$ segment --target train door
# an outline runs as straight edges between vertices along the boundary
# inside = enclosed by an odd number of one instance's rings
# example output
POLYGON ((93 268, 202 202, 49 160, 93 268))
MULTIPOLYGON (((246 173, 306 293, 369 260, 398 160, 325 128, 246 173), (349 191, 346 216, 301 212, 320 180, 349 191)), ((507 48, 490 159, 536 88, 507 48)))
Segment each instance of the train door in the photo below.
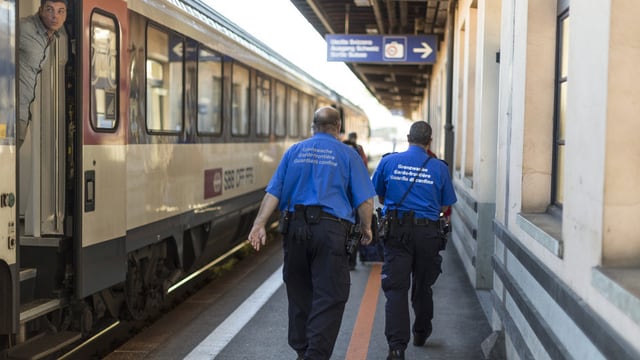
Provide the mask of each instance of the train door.
POLYGON ((76 239, 77 287, 78 296, 83 297, 110 286, 123 281, 126 273, 126 245, 125 241, 126 223, 126 142, 128 91, 128 40, 127 3, 123 0, 82 0, 80 27, 82 34, 80 50, 81 75, 78 80, 78 109, 80 113, 79 130, 80 153, 78 195, 79 202, 76 207, 76 213, 79 220, 76 224, 76 232, 80 237, 76 239))
POLYGON ((15 91, 16 87, 15 74, 15 23, 16 15, 15 0, 0 0, 0 168, 3 175, 0 181, 0 354, 10 340, 10 336, 16 331, 17 317, 17 267, 16 224, 16 173, 15 128, 16 120, 15 91))
MULTIPOLYGON (((19 307, 19 325, 17 342, 25 341, 26 334, 26 323, 59 307, 61 301, 64 273, 68 258, 61 250, 69 240, 65 237, 66 205, 66 145, 67 114, 66 77, 65 68, 69 59, 68 38, 66 30, 63 26, 51 39, 45 49, 46 53, 37 64, 33 65, 35 53, 25 57, 19 50, 16 58, 18 73, 24 79, 30 78, 34 81, 17 81, 18 99, 25 93, 33 93, 33 101, 26 106, 18 105, 18 114, 30 113, 26 132, 17 135, 20 126, 16 126, 16 136, 24 139, 20 146, 16 141, 17 173, 17 220, 15 224, 17 235, 16 247, 19 285, 15 287, 16 297, 19 307), (23 68, 30 68, 38 64, 40 71, 33 74, 23 68)), ((18 18, 31 18, 17 23, 17 34, 28 33, 27 27, 37 19, 41 1, 19 1, 18 18)), ((16 37, 15 44, 19 47, 20 41, 16 37)), ((30 40, 35 49, 36 40, 30 40)))
MULTIPOLYGON (((51 42, 47 50, 49 53, 46 59, 41 65, 42 69, 36 81, 35 96, 30 108, 31 118, 23 142, 18 151, 20 180, 19 209, 21 244, 43 244, 48 241, 56 242, 59 236, 64 235, 65 199, 65 134, 66 130, 65 95, 65 67, 68 60, 67 37, 66 31, 62 27, 56 40, 51 42)), ((23 1, 19 8, 20 18, 37 13, 40 3, 23 1)))
MULTIPOLYGON (((17 19, 37 14, 41 4, 40 0, 20 1, 0 0, 0 167, 4 176, 0 183, 0 358, 3 349, 17 343, 28 345, 29 329, 37 333, 37 327, 62 325, 38 320, 69 305, 72 297, 80 299, 114 283, 123 281, 126 268, 124 253, 125 215, 125 112, 128 95, 127 71, 119 68, 127 66, 126 37, 127 6, 125 0, 68 0, 65 25, 46 47, 47 54, 35 78, 34 99, 28 108, 30 119, 22 144, 17 146, 16 93, 24 90, 16 80, 16 68, 34 58, 17 55, 18 37, 22 29, 17 19)), ((80 338, 80 333, 66 332, 58 336, 62 346, 80 338)), ((85 303, 81 300, 73 303, 81 307, 85 303)), ((16 346, 11 350, 24 351, 16 346)))

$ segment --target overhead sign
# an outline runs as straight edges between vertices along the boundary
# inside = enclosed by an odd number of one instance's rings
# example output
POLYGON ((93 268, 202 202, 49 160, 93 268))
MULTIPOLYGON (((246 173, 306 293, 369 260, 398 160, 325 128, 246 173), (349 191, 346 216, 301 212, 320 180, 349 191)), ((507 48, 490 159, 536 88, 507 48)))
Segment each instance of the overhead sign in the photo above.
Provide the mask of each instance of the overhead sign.
POLYGON ((183 61, 183 57, 186 60, 197 60, 197 51, 196 47, 190 44, 187 44, 185 52, 185 42, 183 38, 175 35, 171 35, 169 41, 170 41, 169 46, 169 57, 171 62, 178 61, 183 61))
POLYGON ((437 36, 433 35, 358 35, 330 34, 325 37, 327 45, 327 61, 370 63, 393 63, 400 64, 405 63, 409 64, 422 63, 435 63, 436 59, 437 36))

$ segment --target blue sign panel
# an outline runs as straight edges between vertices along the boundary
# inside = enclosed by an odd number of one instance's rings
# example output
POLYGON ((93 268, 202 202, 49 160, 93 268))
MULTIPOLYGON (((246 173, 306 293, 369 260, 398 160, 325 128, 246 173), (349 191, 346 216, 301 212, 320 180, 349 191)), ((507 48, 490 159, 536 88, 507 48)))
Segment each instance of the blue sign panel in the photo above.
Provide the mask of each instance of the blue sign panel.
POLYGON ((435 63, 436 59, 437 40, 437 36, 433 35, 341 35, 330 34, 325 37, 327 45, 327 61, 370 63, 435 63))

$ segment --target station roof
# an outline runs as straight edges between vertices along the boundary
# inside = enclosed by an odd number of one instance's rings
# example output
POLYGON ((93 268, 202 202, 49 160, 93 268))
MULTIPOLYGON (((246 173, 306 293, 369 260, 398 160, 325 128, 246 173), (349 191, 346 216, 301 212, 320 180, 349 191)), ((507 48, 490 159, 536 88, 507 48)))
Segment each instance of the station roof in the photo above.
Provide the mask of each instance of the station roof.
MULTIPOLYGON (((443 0, 290 0, 321 35, 334 34, 421 35, 437 35, 439 45, 444 37, 450 0, 443 0)), ((356 76, 360 79, 381 104, 394 113, 410 117, 412 112, 419 108, 432 70, 432 64, 347 63, 356 76)))

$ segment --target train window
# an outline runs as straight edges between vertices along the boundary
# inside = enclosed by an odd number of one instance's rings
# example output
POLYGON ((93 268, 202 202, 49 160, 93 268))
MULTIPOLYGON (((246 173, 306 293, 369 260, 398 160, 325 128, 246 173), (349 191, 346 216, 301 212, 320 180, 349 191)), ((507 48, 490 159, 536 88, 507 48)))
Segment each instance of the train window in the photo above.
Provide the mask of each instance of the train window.
POLYGON ((94 129, 111 130, 116 128, 118 117, 118 67, 119 63, 118 44, 118 36, 116 20, 108 16, 98 13, 93 13, 91 17, 91 61, 90 76, 91 80, 90 101, 90 115, 91 123, 94 129))
POLYGON ((257 76, 256 97, 256 115, 257 121, 256 134, 259 136, 268 136, 270 133, 271 109, 271 80, 263 76, 259 75, 257 76))
POLYGON ((311 116, 312 112, 311 105, 310 96, 301 92, 300 97, 300 135, 303 137, 307 137, 310 135, 311 125, 311 116))
POLYGON ((286 87, 283 83, 277 82, 275 88, 275 135, 279 137, 286 136, 286 127, 285 123, 286 119, 286 87))
POLYGON ((299 92, 291 87, 289 90, 288 117, 287 115, 288 121, 289 136, 294 137, 299 137, 299 92))
POLYGON ((249 94, 250 88, 249 69, 239 64, 233 64, 232 79, 231 107, 231 135, 238 136, 242 136, 249 135, 249 94))
POLYGON ((221 134, 222 130, 222 60, 221 56, 207 49, 201 48, 199 51, 198 63, 198 116, 197 129, 200 134, 221 134))
POLYGON ((174 33, 165 31, 153 26, 149 25, 147 31, 146 88, 147 92, 146 99, 146 114, 147 130, 154 132, 181 132, 183 127, 183 86, 184 58, 182 49, 184 49, 184 38, 174 33))
POLYGON ((309 100, 310 98, 308 112, 308 123, 307 127, 309 135, 310 137, 312 134, 312 123, 313 115, 318 107, 318 103, 317 98, 313 97, 314 96, 309 95, 309 100))
POLYGON ((232 73, 232 84, 233 89, 232 96, 232 135, 237 136, 244 136, 249 134, 249 122, 250 90, 250 74, 249 69, 234 62, 232 73))

